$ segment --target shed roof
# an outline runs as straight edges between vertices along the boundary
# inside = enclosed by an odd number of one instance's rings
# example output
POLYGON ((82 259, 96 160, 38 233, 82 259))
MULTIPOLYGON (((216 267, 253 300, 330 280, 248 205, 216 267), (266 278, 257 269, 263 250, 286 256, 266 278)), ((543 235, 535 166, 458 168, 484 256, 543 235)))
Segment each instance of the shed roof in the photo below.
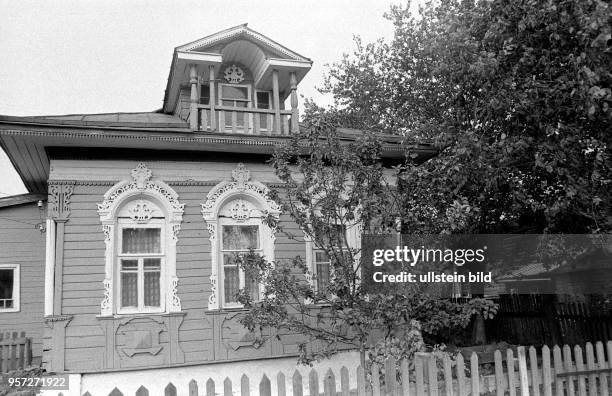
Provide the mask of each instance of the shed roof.
POLYGON ((0 198, 0 208, 10 207, 18 205, 30 203, 40 201, 46 201, 47 196, 43 194, 26 193, 26 194, 15 195, 11 196, 3 197, 0 198))

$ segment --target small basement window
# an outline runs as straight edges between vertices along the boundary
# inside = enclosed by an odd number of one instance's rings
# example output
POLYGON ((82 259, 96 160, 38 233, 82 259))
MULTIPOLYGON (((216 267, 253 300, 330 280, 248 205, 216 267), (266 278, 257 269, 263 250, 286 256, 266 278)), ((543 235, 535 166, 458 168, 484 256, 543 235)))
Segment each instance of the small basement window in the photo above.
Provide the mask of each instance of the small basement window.
POLYGON ((19 273, 19 265, 13 264, 0 264, 0 312, 14 312, 19 311, 19 282, 20 278, 19 273))

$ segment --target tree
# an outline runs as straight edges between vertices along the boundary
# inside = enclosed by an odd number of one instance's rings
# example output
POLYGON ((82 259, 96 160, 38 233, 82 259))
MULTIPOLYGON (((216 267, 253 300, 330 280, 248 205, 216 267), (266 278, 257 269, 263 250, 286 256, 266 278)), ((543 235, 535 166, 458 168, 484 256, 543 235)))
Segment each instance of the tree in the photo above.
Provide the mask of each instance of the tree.
POLYGON ((608 2, 593 0, 543 1, 456 0, 426 3, 416 17, 402 6, 393 7, 387 16, 396 29, 391 43, 380 42, 364 45, 358 38, 356 51, 331 67, 323 91, 334 95, 336 105, 327 111, 338 114, 354 127, 403 135, 408 142, 428 139, 440 148, 440 155, 423 165, 406 164, 403 174, 407 217, 403 219, 404 231, 456 233, 603 233, 612 231, 611 199, 612 99, 612 8, 608 2))
MULTIPOLYGON (((237 299, 249 309, 242 322, 250 331, 274 329, 279 338, 287 333, 304 335, 304 340, 300 344, 300 358, 303 364, 329 356, 345 348, 359 349, 364 367, 367 350, 377 341, 374 333, 385 341, 394 337, 414 339, 414 320, 419 321, 424 333, 434 335, 450 329, 465 328, 476 310, 491 312, 493 307, 479 300, 463 307, 418 289, 398 294, 385 294, 367 289, 362 278, 361 246, 356 245, 346 236, 351 232, 356 235, 386 233, 393 230, 403 207, 393 182, 397 177, 383 163, 381 137, 368 132, 349 140, 338 132, 338 120, 335 115, 324 112, 317 115, 312 113, 305 128, 277 151, 273 159, 276 174, 284 184, 271 193, 300 231, 280 230, 297 240, 310 239, 319 251, 329 258, 329 282, 313 282, 313 272, 300 256, 289 262, 270 263, 263 257, 253 253, 236 258, 249 279, 256 279, 265 289, 261 300, 253 301, 249 291, 243 290, 237 299)), ((269 221, 272 227, 280 227, 272 217, 269 221)))

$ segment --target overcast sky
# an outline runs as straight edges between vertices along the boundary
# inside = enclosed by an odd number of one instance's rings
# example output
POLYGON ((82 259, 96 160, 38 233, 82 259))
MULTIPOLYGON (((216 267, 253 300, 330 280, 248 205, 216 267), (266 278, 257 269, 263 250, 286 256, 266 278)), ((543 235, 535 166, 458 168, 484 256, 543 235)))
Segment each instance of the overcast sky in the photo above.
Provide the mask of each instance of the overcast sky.
MULTIPOLYGON (((247 22, 251 28, 313 60, 314 66, 298 88, 298 92, 324 105, 331 101, 316 92, 315 87, 321 85, 326 64, 334 62, 353 49, 353 35, 360 35, 367 43, 381 37, 388 39, 392 37, 392 26, 382 15, 397 1, 333 0, 321 1, 249 0, 153 1, 149 0, 73 1, 29 1, 0 0, 0 115, 34 115, 154 111, 161 107, 172 55, 175 47, 227 28, 247 22)), ((4 153, 0 151, 0 196, 26 192, 4 153)))

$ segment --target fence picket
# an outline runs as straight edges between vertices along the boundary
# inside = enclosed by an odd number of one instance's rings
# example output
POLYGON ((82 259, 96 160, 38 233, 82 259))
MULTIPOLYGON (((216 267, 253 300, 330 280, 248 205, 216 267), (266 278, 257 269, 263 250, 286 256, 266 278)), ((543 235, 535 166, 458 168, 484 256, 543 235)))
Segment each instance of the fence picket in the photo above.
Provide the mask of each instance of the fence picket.
POLYGON ((424 395, 425 393, 424 380, 423 365, 423 361, 421 357, 417 356, 415 356, 414 363, 415 368, 416 388, 416 394, 419 395, 424 395))
POLYGON ((340 371, 341 377, 341 392, 342 396, 349 396, 350 392, 349 373, 347 367, 343 366, 340 371))
POLYGON ((281 372, 280 371, 277 375, 277 390, 278 396, 286 396, 286 382, 285 375, 281 372))
POLYGON ((215 396, 215 385, 214 381, 210 378, 209 378, 206 383, 206 396, 215 396))
POLYGON ((542 385, 544 396, 552 396, 552 382, 550 354, 550 349, 545 345, 542 349, 542 372, 543 376, 542 385))
MULTIPOLYGON (((605 360, 604 348, 603 343, 600 341, 596 343, 596 349, 598 368, 602 370, 610 367, 605 360)), ((599 381, 601 393, 601 396, 608 396, 609 394, 608 381, 608 377, 607 373, 603 372, 599 376, 599 381)))
POLYGON ((507 349, 507 360, 506 358, 508 377, 508 390, 510 396, 516 396, 516 383, 514 367, 514 354, 512 349, 507 349))
MULTIPOLYGON (((115 387, 108 396, 123 396, 123 394, 119 389, 115 387)), ((60 394, 61 396, 61 393, 60 394)))
POLYGON ((372 384, 372 396, 380 396, 380 375, 379 368, 378 364, 374 363, 372 366, 371 376, 372 376, 371 382, 372 384))
POLYGON ((209 378, 207 382, 206 380, 206 396, 215 396, 215 381, 212 380, 212 378, 209 378))
POLYGON ((410 391, 409 370, 409 364, 408 360, 404 358, 401 362, 401 368, 400 366, 401 372, 402 394, 404 396, 410 396, 410 391))
POLYGON ((396 390, 397 386, 396 381, 396 362, 394 357, 390 355, 385 361, 384 370, 385 368, 385 383, 386 393, 391 396, 395 395, 396 390))
POLYGON ((171 383, 169 383, 166 387, 164 391, 164 396, 177 396, 177 391, 175 386, 171 383))
POLYGON ((449 355, 448 354, 444 354, 443 360, 444 372, 445 388, 446 396, 453 396, 453 384, 452 371, 452 367, 449 355))
POLYGON ((268 377, 264 374, 261 381, 259 386, 259 390, 260 396, 271 396, 271 383, 268 377))
POLYGON ((232 383, 231 381, 227 376, 223 383, 224 389, 224 396, 232 396, 233 391, 232 388, 232 383))
POLYGON ((327 396, 335 396, 336 390, 335 376, 330 368, 328 370, 324 377, 324 395, 327 396))
POLYGON ((197 383, 193 378, 189 383, 189 396, 198 396, 198 387, 197 383))
MULTIPOLYGON (((364 369, 361 365, 359 366, 358 366, 356 371, 357 375, 357 392, 358 396, 366 396, 365 379, 365 373, 364 369)), ((295 392, 294 395, 295 396, 295 392)))
POLYGON ((241 384, 241 396, 249 396, 250 392, 250 386, 249 379, 244 373, 241 377, 240 386, 241 384))
POLYGON ((437 372, 436 359, 435 355, 432 354, 428 356, 428 382, 429 396, 438 396, 438 390, 437 372))
POLYGON ((147 388, 143 386, 140 386, 136 392, 135 396, 149 396, 149 392, 147 388))
POLYGON ((534 346, 529 347, 529 369, 531 372, 531 378, 532 388, 531 386, 533 396, 540 396, 540 380, 539 376, 538 363, 537 352, 534 346))
MULTIPOLYGON (((571 350, 568 345, 563 345, 563 353, 565 372, 568 373, 575 371, 573 367, 572 361, 571 350)), ((574 376, 567 376, 566 381, 568 396, 575 396, 574 376)))
POLYGON ((319 396, 319 384, 318 375, 317 373, 313 368, 309 374, 309 386, 310 396, 319 396))
MULTIPOLYGON (((574 348, 574 356, 576 363, 576 371, 584 371, 585 367, 583 362, 583 358, 582 349, 580 346, 576 345, 574 348)), ((578 377, 578 386, 579 396, 587 396, 586 385, 586 376, 581 374, 578 377)))
MULTIPOLYGON (((587 366, 588 371, 593 371, 596 369, 595 362, 594 350, 592 344, 589 342, 587 342, 585 350, 586 354, 587 366)), ((588 388, 589 396, 597 396, 597 377, 595 373, 591 373, 588 377, 588 388)))
POLYGON ((517 349, 518 354, 519 376, 520 386, 521 392, 521 396, 529 396, 529 381, 528 376, 526 355, 525 351, 525 347, 521 346, 517 349))
POLYGON ((553 348, 554 367, 555 379, 555 392, 556 396, 564 396, 563 386, 564 382, 562 378, 558 375, 564 372, 563 362, 560 348, 557 344, 553 348))
POLYGON ((471 383, 472 395, 480 395, 480 379, 478 367, 478 357, 476 353, 472 352, 470 359, 471 371, 471 383))
MULTIPOLYGON (((457 372, 458 390, 459 396, 463 396, 466 394, 465 383, 465 372, 464 359, 463 357, 460 353, 457 357, 457 361, 456 368, 457 372)), ((418 391, 418 387, 417 390, 417 394, 419 394, 418 391)))
POLYGON ((504 376, 503 367, 502 356, 501 351, 497 350, 494 353, 495 371, 496 393, 497 396, 504 396, 504 387, 503 374, 504 376))
POLYGON ((297 370, 296 369, 292 378, 292 384, 293 396, 303 396, 303 390, 302 377, 299 371, 297 370))

